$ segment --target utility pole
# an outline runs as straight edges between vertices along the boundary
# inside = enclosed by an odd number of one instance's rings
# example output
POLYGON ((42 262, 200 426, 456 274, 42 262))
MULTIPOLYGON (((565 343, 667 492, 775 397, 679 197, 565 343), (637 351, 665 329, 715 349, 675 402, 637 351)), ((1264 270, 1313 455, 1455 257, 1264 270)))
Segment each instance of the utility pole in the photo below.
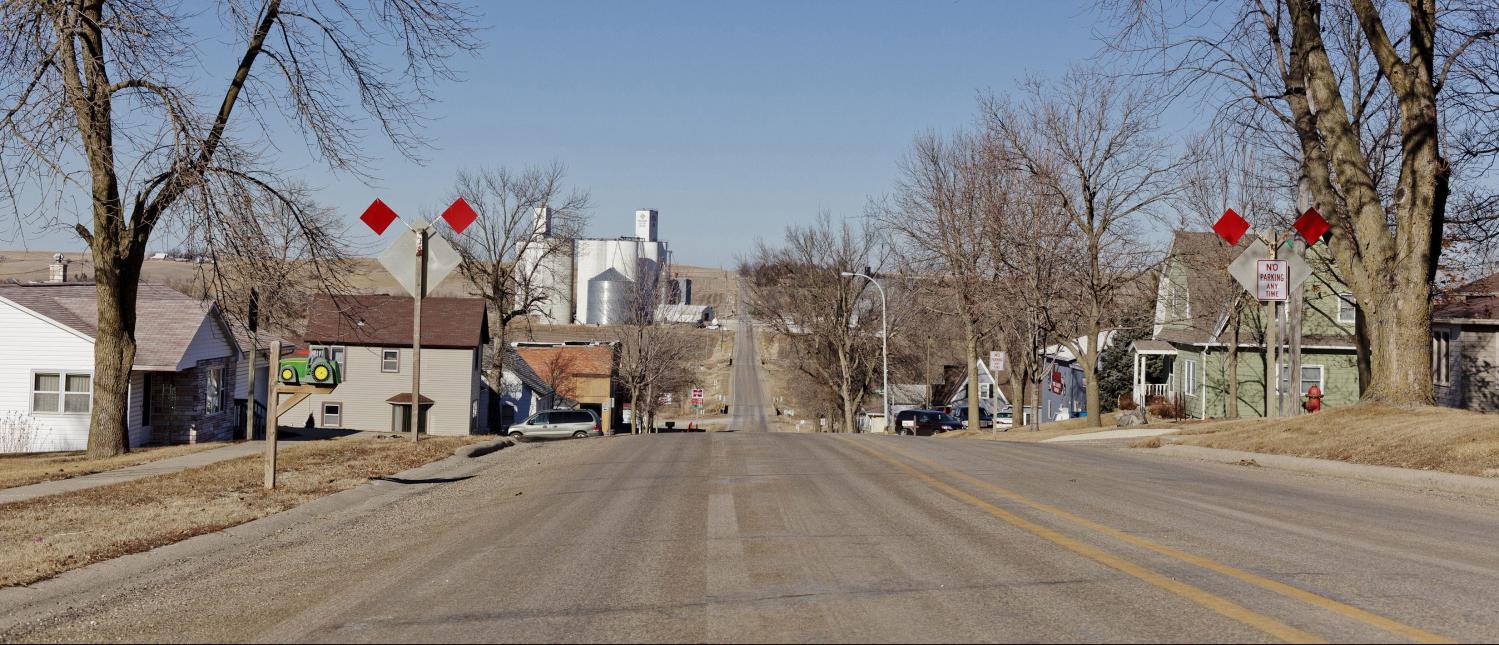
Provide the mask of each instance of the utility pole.
POLYGON ((420 401, 421 351, 421 311, 426 289, 427 260, 425 252, 430 232, 430 225, 417 229, 418 238, 415 282, 417 287, 413 305, 412 345, 413 349, 411 398, 410 402, 411 420, 411 442, 416 443, 423 426, 420 401))
POLYGON ((246 442, 254 439, 255 417, 255 410, 256 366, 258 351, 258 296, 256 289, 251 288, 247 314, 248 338, 249 342, 248 354, 246 418, 246 442))

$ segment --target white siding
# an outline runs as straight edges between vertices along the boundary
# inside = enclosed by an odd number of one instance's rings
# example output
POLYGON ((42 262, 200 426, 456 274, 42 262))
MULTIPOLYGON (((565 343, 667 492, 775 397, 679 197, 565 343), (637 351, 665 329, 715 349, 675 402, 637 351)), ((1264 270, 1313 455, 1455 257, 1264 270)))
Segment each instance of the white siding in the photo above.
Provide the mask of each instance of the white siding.
MULTIPOLYGON (((32 372, 53 370, 77 373, 93 373, 93 342, 61 328, 49 321, 4 301, 0 302, 0 356, 0 419, 22 417, 29 429, 24 431, 27 451, 79 450, 86 449, 89 415, 31 414, 32 372)), ((18 441, 0 437, 0 449, 16 451, 18 441)))
MULTIPOLYGON (((411 383, 411 351, 409 347, 400 349, 400 371, 396 373, 381 372, 381 347, 348 346, 346 352, 346 371, 342 382, 329 394, 314 394, 284 414, 279 421, 281 426, 302 427, 311 413, 315 425, 322 426, 321 403, 336 402, 343 404, 341 427, 345 429, 387 432, 392 429, 392 405, 386 401, 394 395, 409 392, 411 383)), ((474 405, 478 398, 479 379, 475 367, 475 350, 423 349, 421 395, 435 401, 428 413, 428 433, 435 435, 466 435, 474 431, 477 421, 474 417, 474 405)))
POLYGON ((196 366, 199 361, 224 358, 237 353, 214 315, 204 315, 202 319, 200 325, 177 367, 181 370, 189 369, 196 366))

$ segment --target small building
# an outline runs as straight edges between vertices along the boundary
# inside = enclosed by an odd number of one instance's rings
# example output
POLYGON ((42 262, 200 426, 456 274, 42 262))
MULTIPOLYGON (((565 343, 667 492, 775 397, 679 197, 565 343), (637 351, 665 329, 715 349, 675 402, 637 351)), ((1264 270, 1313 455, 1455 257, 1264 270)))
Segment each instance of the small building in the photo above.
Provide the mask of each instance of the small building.
MULTIPOLYGON (((309 355, 324 355, 338 364, 340 383, 329 393, 311 395, 286 412, 279 421, 281 426, 299 426, 310 423, 314 427, 387 432, 406 432, 410 430, 411 412, 413 298, 387 295, 334 296, 320 293, 311 302, 304 341, 309 355)), ((426 432, 432 435, 463 435, 489 432, 486 395, 481 373, 489 335, 486 303, 480 298, 424 298, 422 310, 422 351, 420 408, 426 432)))
POLYGON ((608 435, 619 421, 614 378, 617 343, 610 341, 591 341, 587 342, 561 342, 557 343, 523 342, 515 343, 515 350, 543 381, 551 387, 557 397, 569 399, 580 408, 592 410, 600 417, 602 432, 608 435))
POLYGON ((666 304, 656 306, 655 319, 660 322, 675 324, 687 324, 699 326, 706 326, 714 317, 714 312, 711 306, 705 305, 679 304, 666 304))
POLYGON ((503 432, 512 425, 529 417, 539 411, 555 407, 557 403, 555 392, 514 349, 506 347, 503 359, 503 381, 498 392, 498 398, 500 405, 499 429, 503 432))
POLYGON ((1444 297, 1435 309, 1432 331, 1434 397, 1439 405, 1484 412, 1499 411, 1499 273, 1457 288, 1454 294, 1444 297))
MULTIPOLYGON (((0 286, 0 430, 0 452, 70 451, 86 449, 93 400, 94 354, 98 314, 94 283, 54 282, 0 286)), ((136 353, 130 374, 127 418, 130 447, 148 444, 232 439, 238 418, 233 396, 239 377, 239 348, 218 307, 158 284, 140 283, 137 296, 136 353)), ((66 280, 66 269, 53 277, 66 280)))
MULTIPOLYGON (((1232 324, 1233 306, 1246 293, 1225 269, 1251 242, 1248 236, 1232 247, 1211 232, 1177 231, 1163 266, 1158 285, 1152 338, 1135 342, 1135 379, 1132 396, 1137 403, 1174 402, 1191 418, 1220 417, 1227 415, 1231 373, 1236 373, 1238 414, 1242 417, 1263 417, 1273 397, 1266 394, 1265 375, 1276 373, 1276 368, 1268 366, 1263 308, 1251 300, 1244 306, 1237 326, 1232 324), (1148 374, 1159 371, 1165 374, 1165 382, 1149 382, 1148 374), (1232 369, 1227 349, 1236 345, 1236 370, 1232 369)), ((1286 394, 1286 411, 1297 412, 1303 396, 1315 385, 1324 393, 1323 406, 1336 407, 1357 403, 1359 395, 1356 349, 1353 338, 1355 315, 1352 296, 1327 264, 1311 254, 1307 255, 1314 272, 1303 286, 1301 337, 1301 373, 1293 380, 1286 364, 1281 363, 1276 389, 1286 394)))

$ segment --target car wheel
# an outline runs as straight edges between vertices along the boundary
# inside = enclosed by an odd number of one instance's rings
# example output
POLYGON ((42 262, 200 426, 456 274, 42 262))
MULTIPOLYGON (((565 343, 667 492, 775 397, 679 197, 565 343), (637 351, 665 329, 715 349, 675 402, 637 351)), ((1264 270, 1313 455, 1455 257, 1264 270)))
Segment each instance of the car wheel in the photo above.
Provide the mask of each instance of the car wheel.
POLYGON ((526 437, 522 432, 518 431, 511 431, 508 436, 516 442, 522 442, 526 441, 526 437))
POLYGON ((572 438, 586 438, 590 435, 588 432, 580 430, 573 433, 572 438))

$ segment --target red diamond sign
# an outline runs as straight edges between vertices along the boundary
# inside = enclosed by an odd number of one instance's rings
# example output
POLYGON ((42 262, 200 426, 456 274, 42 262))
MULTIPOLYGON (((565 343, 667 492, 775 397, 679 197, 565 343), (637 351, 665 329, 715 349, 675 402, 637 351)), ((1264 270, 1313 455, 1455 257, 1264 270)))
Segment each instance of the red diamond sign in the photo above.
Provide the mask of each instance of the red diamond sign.
POLYGON ((1249 223, 1231 208, 1226 210, 1222 217, 1212 227, 1217 234, 1231 245, 1236 245, 1243 235, 1249 229, 1249 223))
POLYGON ((477 214, 461 196, 440 216, 459 234, 477 219, 477 214))
POLYGON ((397 214, 380 200, 377 198, 359 218, 378 235, 382 235, 392 222, 398 218, 397 214))
POLYGON ((1295 222, 1294 227, 1305 240, 1309 246, 1315 245, 1326 234, 1330 227, 1327 221, 1313 208, 1308 208, 1306 212, 1295 222))

